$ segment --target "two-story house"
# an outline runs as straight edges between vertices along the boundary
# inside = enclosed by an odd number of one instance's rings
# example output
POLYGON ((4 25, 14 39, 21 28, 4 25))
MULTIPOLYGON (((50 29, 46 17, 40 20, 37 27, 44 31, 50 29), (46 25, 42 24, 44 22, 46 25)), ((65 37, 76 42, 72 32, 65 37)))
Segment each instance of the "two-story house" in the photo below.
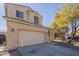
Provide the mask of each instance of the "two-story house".
MULTIPOLYGON (((42 19, 43 17, 37 12, 33 10, 31 10, 33 9, 27 6, 23 6, 14 4, 5 4, 5 14, 4 19, 6 20, 7 24, 8 31, 4 34, 6 34, 6 48, 9 49, 16 49, 14 48, 22 47, 30 45, 38 44, 48 42, 49 41, 53 41, 49 39, 48 36, 52 38, 52 40, 54 36, 49 36, 48 33, 49 28, 44 26, 42 26, 42 19)), ((52 34, 54 32, 52 30, 49 32, 52 32, 51 34, 54 35, 52 34)))

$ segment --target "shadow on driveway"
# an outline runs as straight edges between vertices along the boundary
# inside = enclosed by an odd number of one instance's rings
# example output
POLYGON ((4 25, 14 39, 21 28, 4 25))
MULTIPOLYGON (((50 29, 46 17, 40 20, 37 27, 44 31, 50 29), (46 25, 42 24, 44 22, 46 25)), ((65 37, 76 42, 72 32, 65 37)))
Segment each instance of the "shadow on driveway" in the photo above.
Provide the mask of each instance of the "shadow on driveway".
POLYGON ((12 49, 14 50, 9 50, 8 53, 12 56, 22 56, 18 50, 19 49, 12 49))

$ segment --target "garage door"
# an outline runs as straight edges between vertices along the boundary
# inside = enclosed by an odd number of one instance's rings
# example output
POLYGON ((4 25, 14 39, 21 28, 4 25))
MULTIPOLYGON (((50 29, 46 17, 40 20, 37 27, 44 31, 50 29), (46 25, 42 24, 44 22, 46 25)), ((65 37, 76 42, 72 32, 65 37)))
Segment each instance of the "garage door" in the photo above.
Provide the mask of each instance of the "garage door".
POLYGON ((19 31, 19 35, 18 33, 19 37, 18 35, 19 39, 19 43, 20 47, 23 46, 21 47, 26 46, 35 44, 44 43, 45 41, 45 33, 41 32, 29 31, 19 31))

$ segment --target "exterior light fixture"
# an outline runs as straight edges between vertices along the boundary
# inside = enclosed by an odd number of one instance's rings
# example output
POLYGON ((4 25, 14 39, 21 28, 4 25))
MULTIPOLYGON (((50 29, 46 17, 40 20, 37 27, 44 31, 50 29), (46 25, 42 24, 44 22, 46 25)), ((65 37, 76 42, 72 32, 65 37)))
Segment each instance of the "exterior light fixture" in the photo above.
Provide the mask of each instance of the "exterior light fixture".
POLYGON ((15 30, 12 28, 11 31, 12 32, 15 30))

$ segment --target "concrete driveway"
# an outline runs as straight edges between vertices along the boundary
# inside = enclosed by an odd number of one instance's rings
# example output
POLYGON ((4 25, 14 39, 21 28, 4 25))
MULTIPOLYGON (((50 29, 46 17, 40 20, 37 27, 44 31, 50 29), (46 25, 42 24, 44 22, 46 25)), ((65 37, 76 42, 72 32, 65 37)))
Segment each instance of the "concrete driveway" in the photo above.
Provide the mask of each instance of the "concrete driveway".
POLYGON ((19 51, 21 55, 26 56, 79 56, 79 49, 72 48, 70 47, 66 47, 63 45, 58 45, 55 43, 45 43, 43 44, 36 45, 28 46, 23 48, 19 48, 18 51, 19 51))

